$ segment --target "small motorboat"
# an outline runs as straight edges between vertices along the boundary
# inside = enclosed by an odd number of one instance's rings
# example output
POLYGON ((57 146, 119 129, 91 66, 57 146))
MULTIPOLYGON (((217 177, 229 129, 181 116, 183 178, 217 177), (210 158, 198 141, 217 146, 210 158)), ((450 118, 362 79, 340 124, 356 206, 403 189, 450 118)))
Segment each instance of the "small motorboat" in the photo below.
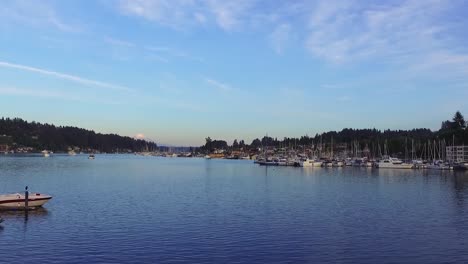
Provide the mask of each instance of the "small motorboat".
MULTIPOLYGON (((16 193, 14 194, 8 194, 0 195, 0 209, 24 209, 26 205, 25 204, 25 194, 16 193)), ((52 196, 44 194, 36 193, 29 193, 28 198, 28 209, 34 209, 42 206, 50 200, 52 196)))
POLYGON ((95 155, 94 154, 90 154, 88 157, 88 159, 95 159, 95 155))

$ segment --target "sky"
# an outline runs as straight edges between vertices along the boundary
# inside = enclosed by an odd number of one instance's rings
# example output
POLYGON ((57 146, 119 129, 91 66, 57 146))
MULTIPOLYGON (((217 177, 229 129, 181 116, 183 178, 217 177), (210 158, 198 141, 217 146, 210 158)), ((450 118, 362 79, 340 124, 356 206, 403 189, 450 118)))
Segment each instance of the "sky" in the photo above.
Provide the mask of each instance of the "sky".
POLYGON ((438 129, 442 121, 450 119, 457 110, 468 115, 468 0, 398 0, 382 1, 360 0, 307 0, 285 1, 253 0, 78 0, 40 0, 18 1, 2 0, 0 7, 0 116, 22 118, 26 120, 81 127, 104 133, 113 133, 152 140, 160 144, 194 146, 204 144, 205 138, 232 140, 243 139, 249 144, 252 139, 266 135, 280 138, 307 135, 346 128, 404 129, 419 128, 438 129))

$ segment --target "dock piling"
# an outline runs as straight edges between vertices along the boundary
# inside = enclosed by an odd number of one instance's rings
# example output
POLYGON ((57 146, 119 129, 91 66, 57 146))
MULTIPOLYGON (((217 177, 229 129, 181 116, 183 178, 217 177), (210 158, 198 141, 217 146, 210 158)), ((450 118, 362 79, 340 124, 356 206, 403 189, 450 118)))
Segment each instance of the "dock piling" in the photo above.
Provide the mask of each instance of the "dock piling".
POLYGON ((25 189, 25 210, 28 210, 29 209, 28 202, 29 197, 28 186, 26 186, 25 189))

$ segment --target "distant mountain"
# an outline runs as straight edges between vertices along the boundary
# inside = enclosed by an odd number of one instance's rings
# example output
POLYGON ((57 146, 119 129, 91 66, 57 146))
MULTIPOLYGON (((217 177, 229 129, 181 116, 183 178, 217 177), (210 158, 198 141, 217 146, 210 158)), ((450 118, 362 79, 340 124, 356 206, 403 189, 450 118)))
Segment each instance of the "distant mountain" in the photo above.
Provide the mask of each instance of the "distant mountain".
POLYGON ((66 151, 71 148, 78 148, 84 151, 117 152, 126 152, 151 151, 157 149, 157 144, 153 142, 124 136, 120 136, 116 134, 105 134, 97 133, 93 131, 75 127, 67 126, 56 126, 49 124, 45 124, 34 122, 28 122, 19 118, 0 118, 0 134, 10 138, 10 147, 16 148, 21 147, 31 147, 36 150, 41 150, 45 149, 55 151, 66 151))

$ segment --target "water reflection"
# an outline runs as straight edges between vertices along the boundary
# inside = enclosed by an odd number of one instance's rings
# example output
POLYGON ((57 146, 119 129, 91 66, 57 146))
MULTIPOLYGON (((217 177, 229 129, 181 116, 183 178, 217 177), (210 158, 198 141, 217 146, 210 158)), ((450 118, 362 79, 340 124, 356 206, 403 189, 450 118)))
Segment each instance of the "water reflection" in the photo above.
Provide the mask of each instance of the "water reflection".
POLYGON ((467 187, 468 183, 468 172, 466 171, 455 171, 453 172, 454 176, 454 187, 456 191, 462 191, 467 187))
POLYGON ((34 210, 0 210, 0 215, 5 221, 6 222, 10 219, 17 219, 24 218, 25 223, 26 222, 31 218, 45 218, 49 214, 48 210, 42 207, 41 207, 34 210))

